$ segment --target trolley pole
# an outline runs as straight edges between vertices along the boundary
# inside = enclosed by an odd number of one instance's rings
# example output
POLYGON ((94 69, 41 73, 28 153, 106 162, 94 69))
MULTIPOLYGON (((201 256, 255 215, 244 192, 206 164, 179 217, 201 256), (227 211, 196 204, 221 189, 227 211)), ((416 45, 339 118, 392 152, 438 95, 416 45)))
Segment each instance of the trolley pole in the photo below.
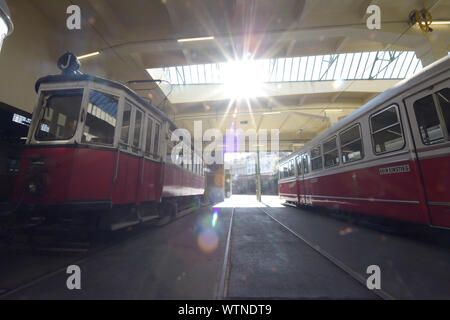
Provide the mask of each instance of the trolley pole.
POLYGON ((257 201, 260 202, 261 202, 261 185, 260 168, 260 164, 259 149, 259 145, 257 145, 256 162, 256 193, 257 201))

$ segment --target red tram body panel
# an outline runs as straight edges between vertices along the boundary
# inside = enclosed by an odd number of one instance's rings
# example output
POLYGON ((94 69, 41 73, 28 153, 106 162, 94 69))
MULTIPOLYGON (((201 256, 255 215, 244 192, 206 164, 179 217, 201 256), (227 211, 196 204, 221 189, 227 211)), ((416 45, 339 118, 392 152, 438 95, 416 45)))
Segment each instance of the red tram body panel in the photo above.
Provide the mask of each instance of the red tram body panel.
POLYGON ((381 94, 306 144, 299 150, 280 161, 279 195, 281 200, 299 205, 309 205, 348 211, 437 227, 450 228, 450 57, 446 57, 426 68, 418 74, 381 94))

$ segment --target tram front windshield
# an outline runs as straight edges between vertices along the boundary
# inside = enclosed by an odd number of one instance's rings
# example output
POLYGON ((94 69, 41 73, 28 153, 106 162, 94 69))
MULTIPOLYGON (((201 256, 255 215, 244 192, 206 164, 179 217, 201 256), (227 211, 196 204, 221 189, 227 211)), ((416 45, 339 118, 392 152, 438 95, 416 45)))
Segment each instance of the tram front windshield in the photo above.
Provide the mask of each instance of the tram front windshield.
POLYGON ((42 141, 65 140, 70 140, 74 135, 77 127, 83 94, 83 89, 76 89, 74 90, 64 90, 43 92, 40 101, 40 111, 39 115, 40 119, 37 128, 36 127, 35 139, 42 141))

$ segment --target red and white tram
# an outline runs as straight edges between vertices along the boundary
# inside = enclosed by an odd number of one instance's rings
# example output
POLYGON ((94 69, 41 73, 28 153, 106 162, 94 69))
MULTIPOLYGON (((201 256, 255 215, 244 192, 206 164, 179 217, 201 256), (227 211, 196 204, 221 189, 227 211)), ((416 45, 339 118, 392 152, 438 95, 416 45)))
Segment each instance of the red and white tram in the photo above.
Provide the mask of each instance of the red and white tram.
POLYGON ((450 55, 431 65, 410 79, 402 81, 392 88, 379 95, 345 118, 306 144, 299 150, 280 161, 279 193, 282 200, 300 205, 311 205, 356 212, 415 223, 450 228, 450 55))
POLYGON ((75 67, 68 71, 63 70, 76 59, 73 55, 67 55, 60 64, 64 74, 47 76, 37 80, 36 87, 38 98, 22 158, 14 195, 15 202, 19 204, 19 211, 44 216, 48 219, 84 223, 89 222, 91 226, 114 230, 166 215, 172 215, 187 206, 202 202, 205 186, 201 154, 192 153, 192 162, 178 165, 171 161, 172 148, 171 133, 177 127, 164 113, 122 84, 77 72, 75 67))

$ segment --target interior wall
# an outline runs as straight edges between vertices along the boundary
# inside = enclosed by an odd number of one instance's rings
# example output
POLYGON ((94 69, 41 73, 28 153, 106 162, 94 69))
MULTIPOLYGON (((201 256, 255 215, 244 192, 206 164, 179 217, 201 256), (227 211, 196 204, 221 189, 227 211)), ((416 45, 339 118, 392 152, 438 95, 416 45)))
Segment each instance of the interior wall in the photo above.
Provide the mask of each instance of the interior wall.
POLYGON ((51 28, 46 18, 32 5, 27 1, 7 1, 8 3, 15 28, 13 33, 5 39, 2 50, 0 53, 0 101, 20 109, 32 113, 36 98, 34 87, 36 80, 40 77, 57 72, 56 61, 59 53, 51 50, 51 48, 57 48, 61 46, 62 40, 51 36, 52 35, 51 28))

